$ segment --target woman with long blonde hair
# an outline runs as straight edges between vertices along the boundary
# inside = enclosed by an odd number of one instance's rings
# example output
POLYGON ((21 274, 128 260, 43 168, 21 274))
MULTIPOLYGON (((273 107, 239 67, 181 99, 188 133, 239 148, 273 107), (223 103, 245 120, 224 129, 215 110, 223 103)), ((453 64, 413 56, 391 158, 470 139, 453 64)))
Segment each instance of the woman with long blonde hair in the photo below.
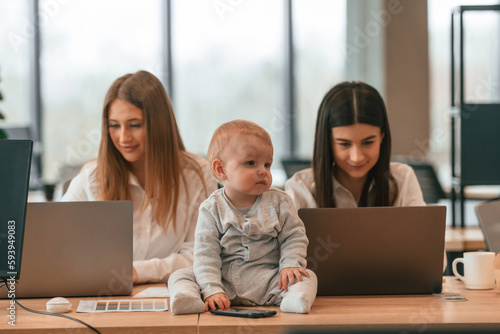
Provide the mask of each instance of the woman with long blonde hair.
POLYGON ((119 200, 131 200, 133 204, 134 283, 167 281, 171 273, 178 269, 191 266, 193 257, 193 243, 199 205, 217 188, 217 183, 206 160, 186 151, 177 126, 172 106, 163 85, 154 75, 144 70, 118 78, 110 87, 105 98, 102 116, 102 132, 98 158, 84 165, 80 173, 73 179, 63 200, 72 201, 100 200, 104 201, 119 200))

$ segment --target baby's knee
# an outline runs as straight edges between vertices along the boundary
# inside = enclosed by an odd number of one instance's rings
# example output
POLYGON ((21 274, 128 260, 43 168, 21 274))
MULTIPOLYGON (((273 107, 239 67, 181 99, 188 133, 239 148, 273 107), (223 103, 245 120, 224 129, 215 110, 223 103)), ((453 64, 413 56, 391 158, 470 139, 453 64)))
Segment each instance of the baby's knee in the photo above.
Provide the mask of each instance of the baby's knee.
POLYGON ((190 268, 185 268, 177 270, 171 274, 168 280, 168 286, 174 285, 179 282, 184 281, 195 281, 193 269, 192 267, 188 267, 190 268))
POLYGON ((312 281, 310 282, 315 282, 317 285, 317 277, 315 273, 311 270, 310 269, 306 269, 307 273, 308 271, 309 277, 305 276, 304 279, 307 280, 312 281))

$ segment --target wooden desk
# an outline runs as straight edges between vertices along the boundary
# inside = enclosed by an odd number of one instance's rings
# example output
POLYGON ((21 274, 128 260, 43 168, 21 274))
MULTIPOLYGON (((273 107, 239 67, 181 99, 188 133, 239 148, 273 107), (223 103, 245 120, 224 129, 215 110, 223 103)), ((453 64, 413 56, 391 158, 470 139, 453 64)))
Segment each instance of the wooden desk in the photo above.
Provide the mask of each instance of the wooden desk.
POLYGON ((438 301, 443 297, 427 295, 399 296, 383 296, 317 297, 309 315, 282 313, 278 307, 259 307, 259 308, 276 310, 278 314, 270 318, 256 319, 225 317, 204 313, 200 315, 199 326, 199 333, 285 333, 289 330, 336 329, 394 329, 425 333, 425 329, 436 328, 474 328, 483 327, 500 329, 500 318, 497 313, 500 306, 500 293, 495 290, 466 290, 463 284, 452 277, 447 277, 444 286, 444 291, 458 291, 469 300, 465 302, 448 302, 438 301))
POLYGON ((447 227, 445 235, 445 247, 446 251, 450 251, 459 252, 467 251, 486 250, 487 248, 484 240, 484 236, 482 231, 479 226, 473 226, 464 228, 454 227, 447 227))
MULTIPOLYGON (((77 313, 76 309, 80 300, 95 300, 107 298, 68 298, 73 304, 70 312, 64 314, 84 321, 103 333, 166 333, 197 333, 198 315, 173 316, 169 311, 165 312, 87 313, 77 313)), ((71 320, 52 316, 36 314, 23 310, 17 306, 15 328, 7 323, 6 310, 9 305, 10 300, 0 300, 0 332, 5 333, 62 333, 88 334, 93 332, 88 327, 71 320)), ((46 303, 50 298, 41 298, 37 299, 19 299, 20 303, 25 307, 36 310, 46 311, 46 303)), ((163 286, 160 284, 142 285, 134 287, 133 295, 147 287, 156 286, 163 286)), ((131 299, 130 295, 120 297, 111 297, 108 299, 131 299)))
MULTIPOLYGON (((310 314, 298 314, 282 313, 278 307, 257 307, 278 311, 277 315, 269 318, 253 319, 218 316, 208 313, 190 315, 174 316, 169 312, 89 313, 75 313, 79 299, 92 300, 96 298, 69 298, 73 303, 72 311, 67 314, 88 323, 103 333, 236 333, 246 334, 283 333, 292 329, 393 329, 420 332, 433 328, 491 328, 500 330, 500 318, 497 313, 500 308, 500 292, 496 290, 466 290, 463 283, 447 276, 443 291, 457 291, 469 300, 465 302, 442 302, 439 296, 423 295, 399 296, 361 296, 317 297, 310 314)), ((0 300, 0 314, 4 320, 0 321, 0 331, 7 333, 92 333, 89 328, 70 320, 51 316, 32 314, 18 308, 15 328, 8 325, 5 315, 9 300, 0 300)), ((39 310, 45 310, 46 298, 20 300, 24 306, 39 310)), ((134 287, 134 294, 143 289, 152 285, 134 287)), ((127 299, 131 297, 112 297, 112 299, 127 299)))

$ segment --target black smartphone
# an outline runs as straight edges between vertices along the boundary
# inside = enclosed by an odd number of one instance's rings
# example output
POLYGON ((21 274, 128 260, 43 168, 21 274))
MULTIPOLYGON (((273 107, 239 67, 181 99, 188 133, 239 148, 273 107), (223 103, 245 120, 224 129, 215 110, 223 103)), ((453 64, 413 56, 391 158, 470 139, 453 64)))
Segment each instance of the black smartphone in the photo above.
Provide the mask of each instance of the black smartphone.
POLYGON ((211 313, 219 315, 233 316, 237 317, 256 318, 269 317, 274 315, 278 312, 274 311, 254 309, 232 308, 229 309, 223 310, 210 310, 211 313))

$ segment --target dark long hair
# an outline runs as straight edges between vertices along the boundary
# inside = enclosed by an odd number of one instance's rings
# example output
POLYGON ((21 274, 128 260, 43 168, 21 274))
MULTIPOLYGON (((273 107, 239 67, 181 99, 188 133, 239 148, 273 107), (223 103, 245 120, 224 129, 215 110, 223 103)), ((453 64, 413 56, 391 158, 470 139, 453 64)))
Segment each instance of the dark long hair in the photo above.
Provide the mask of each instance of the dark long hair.
POLYGON ((334 159, 332 137, 332 127, 346 126, 361 123, 379 127, 384 136, 381 143, 379 159, 375 165, 368 173, 359 202, 357 206, 368 206, 368 191, 372 182, 374 183, 375 199, 373 206, 389 206, 393 204, 398 192, 397 185, 390 171, 391 143, 391 134, 385 105, 383 99, 375 88, 363 82, 344 82, 335 86, 326 94, 321 103, 318 112, 312 165, 316 187, 316 200, 319 207, 337 207, 333 193, 333 185, 332 178, 334 159))

